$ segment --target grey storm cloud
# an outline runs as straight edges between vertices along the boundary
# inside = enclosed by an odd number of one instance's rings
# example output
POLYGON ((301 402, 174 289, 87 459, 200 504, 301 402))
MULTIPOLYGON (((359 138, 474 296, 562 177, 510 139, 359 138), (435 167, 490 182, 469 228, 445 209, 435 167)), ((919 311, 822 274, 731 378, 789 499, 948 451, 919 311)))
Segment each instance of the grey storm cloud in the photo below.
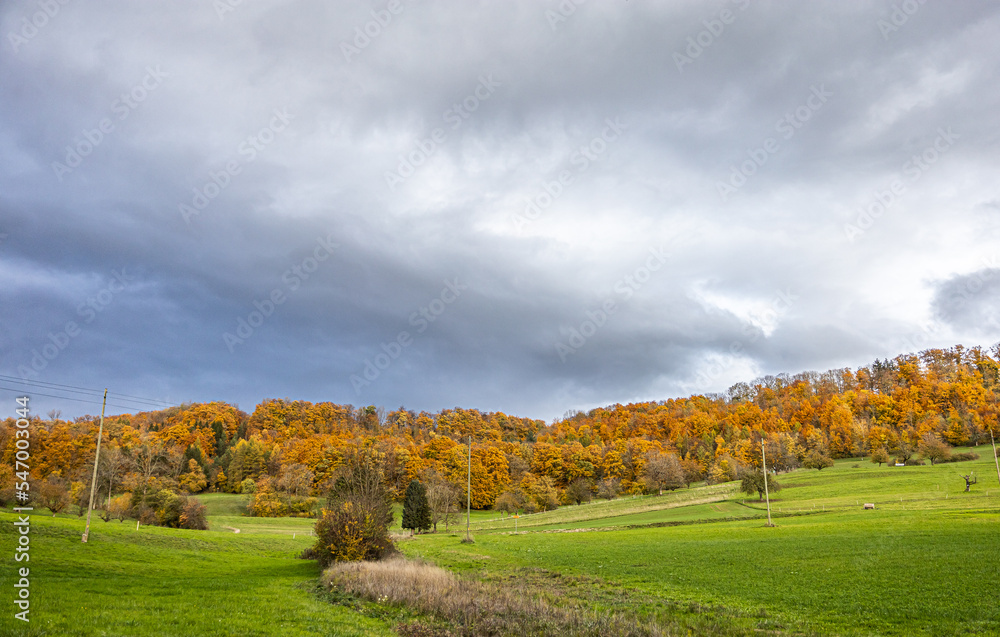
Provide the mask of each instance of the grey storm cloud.
POLYGON ((992 267, 963 275, 957 275, 945 281, 941 282, 934 297, 934 306, 941 320, 956 326, 985 334, 993 334, 1000 325, 1000 268, 992 267))
MULTIPOLYGON (((269 396, 435 410, 460 405, 548 419, 597 405, 718 391, 760 375, 866 364, 912 346, 986 345, 997 341, 997 204, 1000 8, 984 3, 869 2, 789 4, 744 0, 709 2, 226 2, 218 2, 61 4, 14 1, 0 7, 0 380, 10 397, 27 387, 103 387, 168 403, 224 399, 248 409, 269 396)), ((96 411, 93 405, 40 396, 35 404, 73 414, 96 411)))

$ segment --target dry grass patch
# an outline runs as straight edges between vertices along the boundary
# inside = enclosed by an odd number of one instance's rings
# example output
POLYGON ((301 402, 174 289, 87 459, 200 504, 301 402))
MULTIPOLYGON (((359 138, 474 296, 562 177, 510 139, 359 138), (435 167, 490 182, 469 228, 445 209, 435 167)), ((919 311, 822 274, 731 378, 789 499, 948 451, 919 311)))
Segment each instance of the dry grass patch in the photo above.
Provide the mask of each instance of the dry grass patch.
POLYGON ((617 615, 602 615, 573 606, 553 606, 527 590, 462 579, 447 570, 425 563, 395 557, 381 562, 359 562, 335 564, 325 571, 322 581, 325 585, 372 602, 399 605, 436 620, 434 624, 413 622, 397 627, 403 636, 446 635, 488 637, 539 635, 561 635, 577 637, 667 637, 673 633, 637 620, 617 615))

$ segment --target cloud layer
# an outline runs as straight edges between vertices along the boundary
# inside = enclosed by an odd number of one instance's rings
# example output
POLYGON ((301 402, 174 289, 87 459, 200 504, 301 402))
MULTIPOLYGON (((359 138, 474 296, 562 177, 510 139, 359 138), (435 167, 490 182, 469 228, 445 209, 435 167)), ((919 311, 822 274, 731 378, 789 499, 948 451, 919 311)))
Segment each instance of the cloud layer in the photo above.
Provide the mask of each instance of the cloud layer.
MULTIPOLYGON (((0 11, 0 234, 0 374, 74 386, 101 387, 167 401, 226 400, 248 409, 267 396, 437 410, 458 405, 549 419, 575 408, 716 391, 761 374, 858 365, 919 347, 997 342, 998 215, 1000 8, 980 3, 773 3, 371 2, 226 2, 159 5, 8 2, 0 11)), ((91 414, 97 408, 39 396, 36 407, 91 414)))

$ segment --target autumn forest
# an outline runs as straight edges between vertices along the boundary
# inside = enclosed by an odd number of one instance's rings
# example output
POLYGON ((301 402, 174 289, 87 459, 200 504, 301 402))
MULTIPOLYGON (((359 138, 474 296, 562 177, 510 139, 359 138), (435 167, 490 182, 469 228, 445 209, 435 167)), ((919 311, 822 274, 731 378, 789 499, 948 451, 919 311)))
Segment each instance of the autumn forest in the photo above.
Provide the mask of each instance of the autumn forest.
MULTIPOLYGON (((222 402, 183 405, 165 410, 105 417, 97 491, 104 517, 135 517, 172 526, 198 516, 197 506, 188 504, 186 496, 208 491, 248 494, 250 515, 314 515, 348 455, 362 449, 380 459, 384 486, 400 502, 411 480, 420 479, 439 498, 435 522, 465 500, 468 445, 471 436, 472 508, 535 511, 599 497, 681 488, 698 481, 723 482, 738 479, 743 470, 759 466, 762 441, 772 470, 783 471, 802 466, 821 469, 836 458, 867 456, 874 462, 947 461, 950 447, 986 443, 997 426, 1000 391, 1000 347, 987 350, 958 346, 882 360, 860 368, 768 376, 732 386, 726 393, 604 407, 585 412, 570 412, 550 424, 539 420, 459 408, 430 413, 282 399, 265 400, 250 413, 222 402), (173 506, 176 515, 164 521, 162 511, 173 506)), ((36 418, 31 424, 33 497, 54 510, 86 509, 99 425, 97 416, 69 420, 36 418)), ((0 484, 3 503, 12 501, 16 421, 8 418, 0 427, 0 484)))

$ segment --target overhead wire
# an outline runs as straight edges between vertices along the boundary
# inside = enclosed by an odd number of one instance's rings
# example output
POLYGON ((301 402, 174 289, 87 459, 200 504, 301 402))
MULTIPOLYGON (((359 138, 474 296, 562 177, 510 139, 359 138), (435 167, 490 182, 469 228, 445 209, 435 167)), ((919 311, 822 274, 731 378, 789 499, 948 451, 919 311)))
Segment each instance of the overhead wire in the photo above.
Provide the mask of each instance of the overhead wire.
MULTIPOLYGON (((43 393, 32 390, 30 393, 34 396, 42 396, 54 398, 61 400, 68 400, 87 404, 100 405, 103 403, 99 400, 84 400, 82 399, 43 393)), ((135 410, 135 406, 125 406, 107 402, 108 406, 128 410, 135 410)), ((0 389, 4 389, 16 392, 24 392, 23 388, 13 388, 0 385, 0 389)))
MULTIPOLYGON (((35 395, 90 404, 101 404, 102 390, 92 389, 71 385, 26 379, 0 374, 0 381, 22 385, 28 388, 0 386, 0 388, 12 391, 30 393, 35 395), (39 392, 35 387, 54 392, 81 394, 93 400, 87 400, 70 396, 39 392)), ((134 411, 139 411, 151 409, 161 409, 177 405, 157 399, 153 399, 108 391, 108 397, 117 402, 109 402, 108 405, 117 408, 134 411), (120 404, 124 402, 133 404, 124 405, 120 404)))

